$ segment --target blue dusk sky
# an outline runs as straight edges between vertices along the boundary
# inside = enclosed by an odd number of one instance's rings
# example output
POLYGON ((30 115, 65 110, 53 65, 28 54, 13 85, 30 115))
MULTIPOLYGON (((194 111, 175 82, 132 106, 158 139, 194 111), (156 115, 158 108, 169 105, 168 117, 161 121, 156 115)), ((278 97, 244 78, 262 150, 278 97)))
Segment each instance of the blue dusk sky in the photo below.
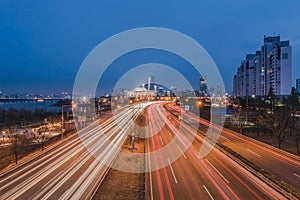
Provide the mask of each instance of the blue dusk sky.
MULTIPOLYGON (((142 27, 162 27, 172 29, 183 33, 191 37, 203 46, 211 56, 217 65, 223 78, 228 93, 232 92, 232 79, 237 68, 245 57, 245 53, 254 53, 262 45, 264 35, 271 36, 280 34, 282 40, 290 40, 293 50, 293 85, 295 85, 295 79, 300 77, 300 0, 283 1, 239 0, 214 0, 208 1, 192 0, 153 1, 131 0, 122 0, 118 1, 110 0, 85 1, 79 0, 60 1, 52 0, 28 0, 24 1, 10 0, 0 0, 0 90, 4 93, 23 93, 46 94, 59 93, 65 91, 71 92, 77 72, 82 62, 92 49, 107 38, 125 30, 142 27)), ((184 67, 184 62, 179 60, 176 56, 163 52, 152 51, 128 55, 128 59, 122 58, 114 63, 130 68, 134 65, 152 62, 161 62, 165 64, 184 67)), ((112 72, 104 81, 109 82, 109 78, 115 83, 126 70, 120 70, 116 73, 112 72)), ((191 76, 191 82, 197 90, 197 79, 193 70, 184 72, 186 77, 191 76)), ((101 85, 100 94, 109 91, 111 87, 110 83, 101 85)))

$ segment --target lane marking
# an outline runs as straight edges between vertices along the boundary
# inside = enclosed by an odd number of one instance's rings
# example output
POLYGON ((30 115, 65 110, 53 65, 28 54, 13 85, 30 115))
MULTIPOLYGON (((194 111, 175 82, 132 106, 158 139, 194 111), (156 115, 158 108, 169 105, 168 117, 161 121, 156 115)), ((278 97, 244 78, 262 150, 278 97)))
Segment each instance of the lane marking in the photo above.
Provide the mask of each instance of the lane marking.
POLYGON ((71 188, 67 189, 59 199, 60 200, 64 199, 65 195, 66 197, 68 193, 70 189, 71 188))
MULTIPOLYGON (((54 171, 58 167, 64 163, 68 160, 69 160, 73 157, 72 155, 80 154, 79 153, 83 148, 82 146, 80 149, 76 148, 76 151, 73 152, 68 154, 64 154, 64 157, 59 158, 57 161, 51 163, 52 167, 49 167, 49 164, 48 167, 49 168, 43 169, 38 171, 38 174, 43 175, 41 176, 37 175, 37 174, 28 180, 22 182, 25 182, 17 185, 19 186, 16 187, 20 188, 22 187, 23 189, 17 193, 15 193, 16 190, 11 192, 7 195, 12 195, 12 194, 16 197, 12 197, 15 198, 19 196, 29 189, 30 186, 37 183, 39 181, 34 180, 33 182, 33 179, 37 179, 41 180, 43 178, 41 177, 46 177, 46 175, 54 171), (29 180, 32 179, 31 181, 29 180)), ((84 138, 89 142, 88 144, 95 143, 93 137, 92 139, 84 138)), ((41 165, 37 162, 34 163, 37 164, 35 168, 39 167, 41 165)), ((94 132, 94 128, 87 132, 90 132, 95 133, 97 132, 94 132)), ((60 148, 57 150, 64 148, 68 143, 65 145, 64 145, 60 148)), ((79 161, 77 157, 78 162, 80 162, 82 160, 80 157, 79 161)), ((70 167, 66 168, 69 172, 70 167)), ((101 145, 104 145, 103 141, 102 143, 101 141, 101 145)), ((72 165, 76 162, 74 161, 73 160, 72 165)), ((74 146, 71 148, 69 149, 75 148, 75 146, 74 146)), ((92 147, 96 145, 93 144, 92 146, 92 147)), ((40 162, 41 159, 37 160, 40 162)), ((88 159, 89 159, 89 157, 85 158, 88 159)), ((73 173, 73 170, 70 172, 73 173)), ((93 152, 95 152, 94 149, 93 152)))
POLYGON ((184 153, 181 148, 180 148, 178 144, 176 144, 179 150, 184 157, 186 159, 187 159, 186 155, 184 153))
POLYGON ((162 144, 163 146, 164 144, 162 140, 161 136, 159 136, 160 140, 162 144))
POLYGON ((224 179, 226 183, 229 183, 229 181, 220 173, 208 159, 205 159, 214 170, 223 178, 223 181, 224 179))
POLYGON ((153 200, 153 193, 152 178, 151 164, 150 157, 150 145, 149 140, 150 140, 148 137, 148 146, 147 150, 148 148, 148 153, 149 157, 148 158, 149 168, 150 182, 150 196, 151 200, 153 200))
POLYGON ((262 156, 256 153, 249 149, 246 149, 247 151, 259 157, 263 157, 262 156))
POLYGON ((299 175, 295 173, 293 173, 293 175, 299 178, 300 178, 300 175, 299 175))
POLYGON ((228 141, 232 141, 231 140, 224 136, 221 136, 222 138, 228 141))
POLYGON ((168 159, 169 167, 170 167, 172 174, 176 184, 178 183, 177 180, 177 179, 174 172, 171 164, 169 158, 168 159))
POLYGON ((214 199, 209 191, 204 184, 203 187, 209 196, 211 200, 215 200, 214 199))
POLYGON ((168 130, 167 131, 169 134, 170 135, 172 136, 171 132, 168 130))

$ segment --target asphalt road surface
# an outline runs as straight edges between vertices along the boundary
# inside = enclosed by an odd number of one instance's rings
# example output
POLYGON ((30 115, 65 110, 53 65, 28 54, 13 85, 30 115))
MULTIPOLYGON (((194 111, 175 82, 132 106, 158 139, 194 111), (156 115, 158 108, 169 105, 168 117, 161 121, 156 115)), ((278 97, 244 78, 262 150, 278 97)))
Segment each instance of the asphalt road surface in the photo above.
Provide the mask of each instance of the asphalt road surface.
POLYGON ((189 126, 180 123, 178 119, 171 114, 165 111, 162 105, 157 104, 148 106, 148 113, 151 120, 149 127, 149 131, 152 136, 147 140, 147 151, 152 152, 160 150, 158 156, 148 158, 148 165, 152 168, 162 163, 167 163, 167 167, 148 173, 148 182, 150 194, 150 199, 284 199, 284 197, 247 171, 215 148, 204 158, 199 157, 199 151, 200 147, 203 143, 203 138, 196 136, 196 138, 188 148, 184 146, 189 143, 191 130, 189 126), (181 156, 172 163, 170 161, 172 156, 180 151, 181 156), (168 145, 173 145, 170 149, 163 148, 168 145), (166 122, 162 128, 162 121, 166 122), (166 119, 163 115, 167 115, 167 121, 166 119), (181 124, 182 129, 178 129, 181 124), (184 149, 188 149, 184 153, 184 149), (173 140, 175 143, 171 144, 173 140))
POLYGON ((80 138, 76 135, 67 139, 55 148, 50 149, 23 165, 18 167, 11 171, 0 176, 0 199, 83 199, 87 199, 92 196, 98 184, 104 177, 108 169, 107 165, 113 162, 116 156, 120 152, 120 147, 124 142, 127 137, 127 131, 131 123, 135 118, 143 109, 143 105, 138 107, 133 106, 125 108, 111 118, 100 125, 98 121, 91 124, 85 128, 79 131, 80 138))
MULTIPOLYGON (((265 144, 259 142, 247 137, 240 134, 227 129, 223 129, 221 133, 221 137, 219 138, 219 142, 241 155, 262 169, 272 174, 279 179, 284 182, 300 191, 300 157, 295 155, 290 154, 286 152, 280 151, 275 148, 265 144)), ((184 115, 191 119, 197 120, 201 124, 207 127, 211 126, 210 127, 216 130, 220 130, 220 128, 216 126, 208 124, 210 123, 204 119, 200 119, 192 113, 183 112, 183 116, 184 115)))
MULTIPOLYGON (((0 176, 0 199, 90 199, 98 185, 105 176, 109 167, 120 151, 120 148, 128 136, 128 131, 136 117, 145 107, 148 112, 149 123, 147 128, 146 151, 149 155, 145 157, 147 165, 144 169, 148 170, 147 177, 147 196, 151 199, 285 199, 283 196, 215 148, 205 157, 199 156, 199 149, 204 143, 204 138, 198 134, 193 135, 194 130, 188 125, 179 121, 174 115, 164 110, 162 101, 154 104, 150 103, 128 106, 118 112, 111 118, 101 124, 97 121, 79 131, 77 135, 67 139, 57 146, 48 150, 22 165, 0 176)), ((283 172, 287 173, 293 169, 295 174, 299 174, 299 162, 291 158, 286 157, 269 149, 262 152, 257 151, 259 145, 250 141, 251 146, 244 146, 238 142, 248 142, 245 138, 227 131, 223 136, 227 142, 232 142, 234 150, 240 151, 254 160, 258 160, 259 158, 276 154, 276 160, 284 166, 273 166, 273 160, 269 160, 269 167, 275 171, 285 166, 292 167, 283 172)), ((188 116, 200 120, 196 116, 188 116)), ((260 162, 268 165, 267 161, 260 162)))

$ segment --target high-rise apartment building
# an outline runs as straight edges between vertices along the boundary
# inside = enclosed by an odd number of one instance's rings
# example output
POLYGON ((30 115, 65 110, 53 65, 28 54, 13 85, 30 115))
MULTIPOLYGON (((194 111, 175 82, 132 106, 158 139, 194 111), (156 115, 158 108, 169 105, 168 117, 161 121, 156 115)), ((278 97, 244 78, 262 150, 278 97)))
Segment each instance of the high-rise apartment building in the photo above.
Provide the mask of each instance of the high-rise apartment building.
POLYGON ((247 54, 245 60, 242 61, 234 77, 233 82, 233 95, 241 97, 258 96, 267 96, 271 86, 276 96, 277 95, 286 95, 290 94, 292 84, 291 80, 292 74, 292 48, 290 45, 289 41, 280 41, 280 36, 274 36, 268 37, 264 36, 264 43, 261 48, 261 50, 256 51, 255 54, 247 54))
POLYGON ((296 90, 297 94, 300 94, 300 78, 298 79, 296 79, 296 90))

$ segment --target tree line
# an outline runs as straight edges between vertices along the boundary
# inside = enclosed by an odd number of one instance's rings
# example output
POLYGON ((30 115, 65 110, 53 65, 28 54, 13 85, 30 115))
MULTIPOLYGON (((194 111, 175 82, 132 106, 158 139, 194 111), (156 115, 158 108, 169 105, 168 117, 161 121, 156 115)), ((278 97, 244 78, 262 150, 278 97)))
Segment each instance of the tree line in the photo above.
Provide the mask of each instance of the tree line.
POLYGON ((7 127, 19 125, 25 125, 35 123, 43 122, 43 120, 47 118, 49 120, 58 118, 61 114, 53 110, 47 111, 43 109, 36 109, 33 111, 25 109, 20 109, 20 110, 13 108, 11 108, 7 110, 3 109, 0 109, 0 124, 2 127, 7 127))
POLYGON ((11 108, 7 110, 4 109, 0 109, 0 128, 2 136, 1 142, 8 143, 8 149, 12 154, 14 158, 16 164, 18 163, 18 159, 20 154, 25 155, 34 149, 41 144, 42 151, 44 149, 45 137, 45 133, 48 129, 44 126, 40 126, 42 127, 37 130, 37 135, 29 135, 32 134, 25 130, 29 127, 36 127, 47 122, 55 122, 61 120, 60 118, 61 114, 58 112, 52 110, 48 111, 43 109, 36 109, 33 111, 25 109, 19 109, 11 108), (21 134, 16 132, 18 128, 24 127, 24 132, 21 134), (38 144, 33 143, 33 140, 37 140, 38 144))
MULTIPOLYGON (((254 113, 253 120, 258 128, 256 129, 257 137, 259 137, 259 133, 262 128, 264 134, 269 133, 271 138, 275 137, 277 140, 277 148, 281 149, 284 142, 288 136, 292 137, 295 141, 296 148, 297 150, 297 154, 300 155, 300 126, 299 117, 296 117, 296 111, 300 109, 300 105, 298 96, 294 87, 291 92, 291 94, 287 98, 283 98, 280 106, 276 105, 276 101, 278 101, 274 93, 271 87, 270 90, 264 101, 249 103, 249 107, 245 106, 243 112, 248 113, 249 111, 254 113)), ((241 132, 243 135, 243 122, 240 123, 241 128, 241 132)))

